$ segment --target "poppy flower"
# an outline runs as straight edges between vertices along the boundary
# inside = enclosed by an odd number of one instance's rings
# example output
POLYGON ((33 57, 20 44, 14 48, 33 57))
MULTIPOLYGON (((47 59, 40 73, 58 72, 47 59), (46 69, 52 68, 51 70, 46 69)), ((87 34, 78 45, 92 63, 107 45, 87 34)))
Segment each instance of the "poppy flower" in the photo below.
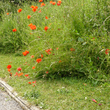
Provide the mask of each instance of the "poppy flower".
POLYGON ((52 2, 52 5, 55 5, 56 3, 57 2, 52 2))
POLYGON ((41 9, 40 11, 37 12, 41 13, 41 9))
POLYGON ((28 77, 30 75, 26 74, 25 73, 25 77, 28 77))
POLYGON ((9 72, 12 70, 8 69, 8 73, 9 72))
POLYGON ((46 75, 47 74, 50 72, 46 71, 46 75))
POLYGON ((9 15, 9 13, 6 14, 9 15))
POLYGON ((41 54, 41 58, 43 58, 43 54, 41 54))
POLYGON ((35 6, 33 9, 32 7, 32 11, 35 12, 36 10, 35 6))
POLYGON ((22 76, 24 74, 22 72, 18 74, 18 77, 22 76))
POLYGON ((35 66, 33 66, 32 69, 35 69, 35 66))
POLYGON ((29 15, 27 17, 29 20, 31 16, 29 15))
POLYGON ((17 76, 18 75, 17 71, 16 74, 13 76, 17 76))
POLYGON ((75 49, 71 48, 70 51, 75 51, 75 49))
POLYGON ((26 51, 22 53, 25 57, 29 52, 29 51, 26 50, 26 51))
POLYGON ((60 6, 61 4, 62 3, 57 3, 57 6, 60 6))
POLYGON ((46 27, 45 25, 44 30, 47 31, 48 29, 47 25, 46 27))
POLYGON ((60 59, 59 63, 63 62, 61 61, 60 59))
POLYGON ((28 82, 28 84, 31 84, 31 82, 28 82))
POLYGON ((96 103, 98 102, 94 99, 91 100, 96 103))
POLYGON ((22 10, 21 7, 20 9, 18 9, 19 14, 22 10))
POLYGON ((46 19, 48 19, 47 15, 45 18, 46 19))
POLYGON ((10 65, 8 65, 7 68, 9 69, 13 66, 10 65))
POLYGON ((35 30, 36 28, 36 26, 35 25, 31 25, 30 28, 31 30, 35 30))
POLYGON ((39 2, 43 2, 43 0, 39 0, 39 2))
POLYGON ((57 51, 59 48, 56 48, 57 51))
POLYGON ((53 1, 50 1, 51 5, 53 1))
POLYGON ((37 61, 35 62, 39 63, 43 60, 40 58, 39 58, 35 60, 37 61))
POLYGON ((34 83, 36 83, 36 81, 31 82, 34 83))
POLYGON ((21 71, 21 67, 20 67, 16 69, 19 71, 21 71))
POLYGON ((36 6, 33 8, 38 9, 38 6, 36 6))
POLYGON ((12 73, 8 73, 10 74, 11 77, 12 75, 12 73))
POLYGON ((47 52, 48 54, 52 54, 51 53, 50 51, 53 49, 48 49, 44 51, 47 52))
POLYGON ((34 55, 32 55, 31 58, 34 58, 34 55))
POLYGON ((61 0, 60 0, 57 2, 61 4, 61 0))
POLYGON ((35 6, 32 5, 30 8, 34 8, 35 6))
POLYGON ((16 32, 18 30, 15 28, 11 31, 16 32))
POLYGON ((28 26, 29 26, 29 27, 33 25, 31 22, 28 26))
POLYGON ((109 53, 109 49, 106 49, 105 52, 105 54, 108 54, 109 53))
POLYGON ((44 6, 46 5, 43 3, 41 3, 41 7, 44 6))

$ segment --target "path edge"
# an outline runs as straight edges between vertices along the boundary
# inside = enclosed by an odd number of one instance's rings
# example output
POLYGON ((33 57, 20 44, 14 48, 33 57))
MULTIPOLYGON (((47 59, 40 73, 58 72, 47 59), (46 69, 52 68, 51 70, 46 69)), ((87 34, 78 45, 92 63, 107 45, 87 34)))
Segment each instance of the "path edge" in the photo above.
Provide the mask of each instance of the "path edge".
POLYGON ((18 96, 17 92, 13 91, 14 89, 4 81, 0 78, 0 86, 4 88, 5 90, 15 101, 19 103, 23 110, 39 110, 41 109, 36 106, 32 105, 31 105, 25 100, 21 98, 23 97, 18 96))

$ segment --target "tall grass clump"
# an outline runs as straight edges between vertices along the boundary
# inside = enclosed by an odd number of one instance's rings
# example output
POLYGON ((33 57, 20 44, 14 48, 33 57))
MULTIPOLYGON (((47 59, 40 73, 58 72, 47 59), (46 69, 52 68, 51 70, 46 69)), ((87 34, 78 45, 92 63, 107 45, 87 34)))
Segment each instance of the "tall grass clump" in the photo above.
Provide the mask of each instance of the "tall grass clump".
POLYGON ((109 42, 110 28, 108 24, 110 21, 109 13, 110 3, 109 1, 89 0, 81 0, 77 1, 67 0, 63 0, 58 7, 57 1, 55 5, 54 5, 48 1, 43 4, 45 6, 41 6, 41 3, 36 2, 32 2, 32 6, 33 5, 38 7, 37 11, 33 12, 31 7, 29 4, 25 4, 22 6, 18 6, 16 12, 12 13, 10 12, 8 16, 6 9, 1 17, 4 18, 1 23, 2 27, 0 27, 1 30, 0 35, 1 39, 0 43, 1 47, 0 49, 7 53, 8 52, 15 52, 20 49, 25 50, 25 49, 29 51, 29 55, 23 55, 27 57, 27 61, 30 62, 30 67, 26 66, 22 66, 24 72, 28 72, 32 73, 34 77, 53 78, 63 77, 70 76, 76 76, 81 77, 85 75, 90 78, 99 79, 105 81, 109 80, 110 71, 109 66, 110 62, 109 57, 109 48, 110 50, 109 42), (23 10, 18 13, 17 10, 21 8, 23 10), (34 25, 35 30, 31 28, 30 25, 34 25), (35 66, 35 70, 32 72, 32 66, 35 66), (18 30, 15 32, 11 31, 15 28, 18 30), (29 14, 31 17, 30 19, 26 19, 29 14), (34 57, 30 58, 32 54, 34 57))

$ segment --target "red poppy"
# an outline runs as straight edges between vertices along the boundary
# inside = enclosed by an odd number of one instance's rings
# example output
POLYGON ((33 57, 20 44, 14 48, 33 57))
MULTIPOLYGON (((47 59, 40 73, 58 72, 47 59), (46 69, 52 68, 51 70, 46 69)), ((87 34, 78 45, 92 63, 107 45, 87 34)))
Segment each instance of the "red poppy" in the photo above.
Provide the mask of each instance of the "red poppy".
POLYGON ((9 13, 6 14, 9 15, 9 13))
POLYGON ((11 31, 16 32, 18 30, 15 28, 11 31))
POLYGON ((105 54, 108 54, 109 53, 109 49, 106 49, 105 52, 105 54))
POLYGON ((57 3, 57 6, 60 6, 61 4, 62 3, 57 3))
POLYGON ((60 59, 59 63, 63 62, 61 61, 60 59))
POLYGON ((46 75, 47 74, 50 72, 46 71, 46 75))
POLYGON ((44 29, 46 32, 48 29, 48 27, 46 25, 44 29))
POLYGON ((28 26, 29 26, 29 27, 33 25, 31 22, 28 26))
POLYGON ((53 49, 48 49, 44 51, 47 52, 48 54, 52 54, 51 53, 50 51, 53 49))
POLYGON ((41 9, 40 11, 37 12, 41 13, 41 9))
POLYGON ((32 5, 30 8, 34 8, 35 6, 32 5))
POLYGON ((36 83, 36 81, 31 82, 34 83, 36 83))
POLYGON ((43 2, 43 0, 39 0, 39 2, 43 2))
POLYGON ((35 6, 33 9, 32 7, 32 11, 35 12, 36 10, 35 6))
POLYGON ((28 84, 31 84, 31 82, 28 82, 28 84))
POLYGON ((18 9, 19 14, 22 10, 21 7, 20 9, 18 9))
POLYGON ((27 17, 29 20, 31 16, 29 15, 27 17))
POLYGON ((70 51, 75 51, 75 49, 71 48, 70 51))
POLYGON ((53 5, 57 4, 55 3, 57 2, 52 2, 53 5))
POLYGON ((45 18, 46 19, 48 19, 47 15, 45 18))
POLYGON ((41 3, 41 7, 44 6, 46 5, 43 3, 41 3))
POLYGON ((57 2, 61 4, 61 0, 60 0, 57 2))
POLYGON ((43 59, 40 58, 36 59, 36 62, 40 63, 42 60, 43 59))
POLYGON ((51 5, 53 1, 50 1, 51 5))
POLYGON ((98 102, 94 99, 91 100, 96 103, 98 102))
POLYGON ((26 50, 26 51, 22 53, 25 57, 29 52, 29 51, 26 50))
POLYGON ((18 75, 17 71, 16 74, 13 76, 17 76, 18 75))
POLYGON ((35 69, 35 66, 33 66, 32 69, 35 69))
POLYGON ((30 75, 26 74, 25 73, 25 77, 28 77, 30 75))
POLYGON ((10 65, 8 65, 7 68, 9 69, 13 66, 10 65))
POLYGON ((18 77, 22 76, 24 74, 22 72, 18 74, 18 77))
POLYGON ((37 28, 35 27, 37 26, 34 25, 30 26, 31 31, 32 30, 35 30, 37 28))
POLYGON ((43 54, 41 54, 41 58, 43 58, 43 54))
POLYGON ((34 58, 34 55, 32 55, 31 58, 34 58))
POLYGON ((12 70, 8 69, 8 73, 9 72, 12 70))
POLYGON ((21 71, 21 67, 20 67, 16 69, 19 71, 21 71))

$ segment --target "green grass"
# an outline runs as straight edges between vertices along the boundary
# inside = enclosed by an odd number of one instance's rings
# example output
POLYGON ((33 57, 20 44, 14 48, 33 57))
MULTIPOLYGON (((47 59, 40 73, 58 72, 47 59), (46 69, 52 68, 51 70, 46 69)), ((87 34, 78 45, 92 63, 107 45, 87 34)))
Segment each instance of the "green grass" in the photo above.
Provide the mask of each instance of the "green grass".
POLYGON ((23 97, 31 103, 29 104, 33 104, 36 105, 45 110, 47 109, 50 110, 93 110, 109 110, 110 108, 110 93, 109 95, 110 87, 110 83, 108 82, 103 83, 98 81, 90 80, 84 77, 79 79, 74 77, 63 78, 59 79, 47 79, 49 80, 43 79, 37 79, 32 77, 32 74, 28 73, 30 78, 26 78, 24 75, 19 77, 14 75, 16 72, 18 67, 26 62, 23 61, 25 61, 23 56, 17 56, 9 54, 7 55, 0 55, 0 77, 6 81, 9 85, 13 87, 15 91, 17 91, 19 95, 23 97), (10 77, 6 67, 7 67, 8 63, 12 65, 12 74, 13 74, 11 78, 10 77), (31 81, 35 81, 35 80, 37 85, 33 87, 33 86, 29 84, 27 83, 31 81), (97 103, 93 102, 92 99, 94 99, 98 102, 97 103), (100 103, 103 105, 98 105, 100 103), (16 69, 15 67, 16 64, 16 69))

